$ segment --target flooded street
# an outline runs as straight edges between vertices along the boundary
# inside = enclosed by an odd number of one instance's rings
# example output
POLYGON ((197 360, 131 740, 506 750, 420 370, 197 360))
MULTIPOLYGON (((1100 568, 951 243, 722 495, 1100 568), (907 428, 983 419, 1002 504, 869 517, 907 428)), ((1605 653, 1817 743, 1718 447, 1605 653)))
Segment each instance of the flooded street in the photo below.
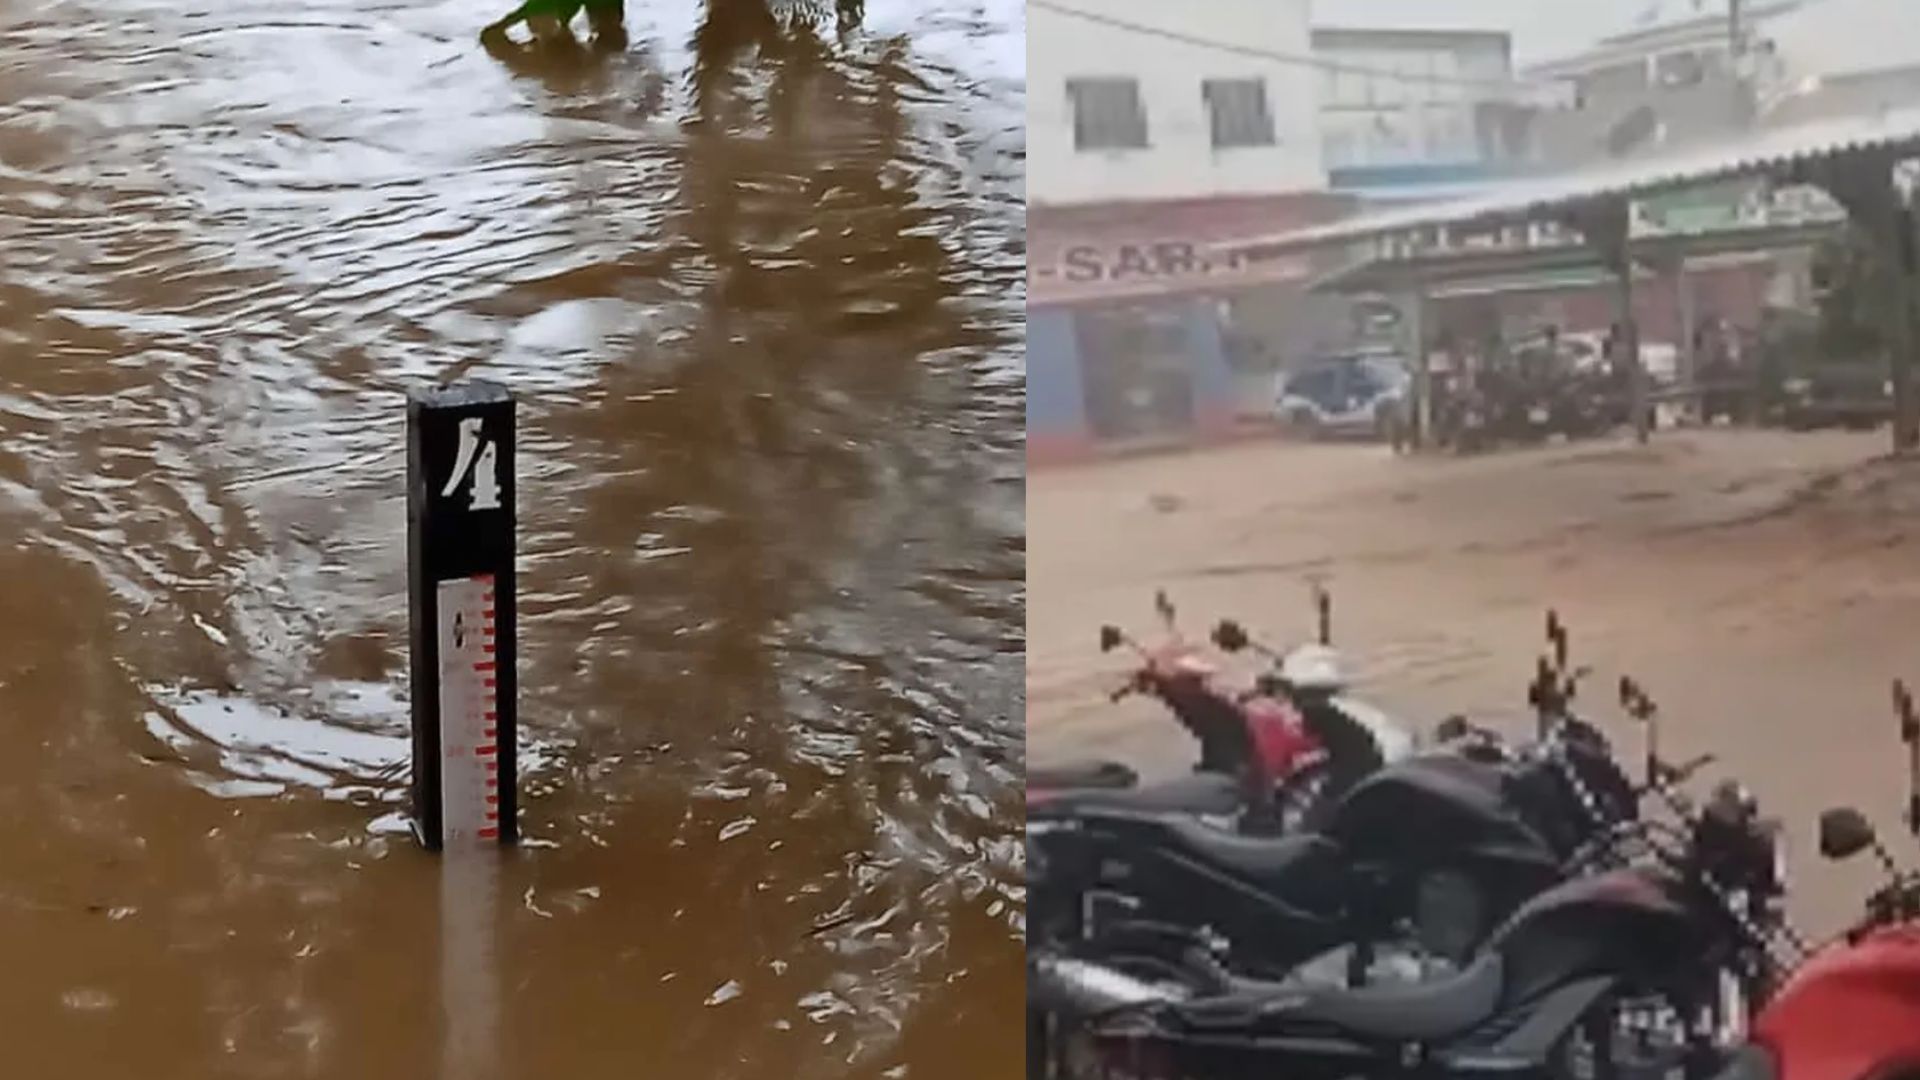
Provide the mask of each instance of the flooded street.
POLYGON ((629 2, 625 51, 564 60, 487 55, 475 34, 508 5, 249 0, 201 11, 189 0, 0 1, 0 734, 0 949, 8 1074, 53 1077, 948 1077, 1013 1076, 1019 1057, 1023 599, 1023 10, 1013 0, 887 0, 839 30, 831 10, 737 0, 629 2), (442 865, 406 836, 405 389, 422 381, 467 375, 504 381, 520 394, 522 847, 448 897, 474 895, 482 930, 443 925, 442 865))

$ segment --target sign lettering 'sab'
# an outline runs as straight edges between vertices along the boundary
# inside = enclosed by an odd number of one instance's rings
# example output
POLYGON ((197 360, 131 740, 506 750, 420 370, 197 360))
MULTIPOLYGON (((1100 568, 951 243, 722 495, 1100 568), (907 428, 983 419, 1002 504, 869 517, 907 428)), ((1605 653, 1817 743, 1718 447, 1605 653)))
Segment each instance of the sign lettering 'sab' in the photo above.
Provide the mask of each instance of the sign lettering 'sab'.
POLYGON ((460 420, 457 458, 453 472, 441 493, 442 497, 452 497, 463 480, 472 472, 469 509, 475 511, 500 509, 500 488, 497 477, 495 443, 482 439, 482 417, 467 417, 460 420))

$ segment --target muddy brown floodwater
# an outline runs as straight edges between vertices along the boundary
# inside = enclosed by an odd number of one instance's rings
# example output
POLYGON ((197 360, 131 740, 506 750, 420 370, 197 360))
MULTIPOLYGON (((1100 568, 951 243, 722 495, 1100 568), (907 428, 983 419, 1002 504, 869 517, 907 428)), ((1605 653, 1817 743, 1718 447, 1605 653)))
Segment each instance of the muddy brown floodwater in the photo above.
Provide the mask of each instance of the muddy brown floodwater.
POLYGON ((875 0, 857 26, 744 0, 629 0, 630 47, 616 55, 509 64, 475 43, 501 2, 0 0, 0 815, 1 1072, 22 1077, 995 1077, 1019 1068, 1022 896, 1016 791, 1023 768, 1023 24, 1014 0, 875 0), (501 379, 521 393, 523 843, 483 884, 498 923, 450 967, 439 863, 405 837, 404 389, 457 373, 501 379))

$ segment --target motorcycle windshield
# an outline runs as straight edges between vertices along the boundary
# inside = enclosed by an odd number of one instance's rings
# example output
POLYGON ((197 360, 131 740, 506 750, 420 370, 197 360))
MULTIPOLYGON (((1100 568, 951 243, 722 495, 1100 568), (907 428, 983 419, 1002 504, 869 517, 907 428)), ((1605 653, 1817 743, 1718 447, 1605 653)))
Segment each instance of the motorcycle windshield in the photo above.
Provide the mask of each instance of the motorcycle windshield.
POLYGON ((1419 746, 1413 735, 1385 712, 1363 701, 1342 696, 1334 698, 1334 705, 1372 735, 1383 760, 1390 764, 1411 758, 1419 746))

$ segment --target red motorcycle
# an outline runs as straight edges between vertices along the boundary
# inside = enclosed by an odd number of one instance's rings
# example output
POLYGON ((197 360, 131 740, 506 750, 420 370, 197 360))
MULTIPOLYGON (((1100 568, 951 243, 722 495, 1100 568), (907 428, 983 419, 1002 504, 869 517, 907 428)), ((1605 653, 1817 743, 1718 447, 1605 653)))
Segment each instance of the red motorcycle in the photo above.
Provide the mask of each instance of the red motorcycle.
POLYGON ((1171 605, 1163 595, 1156 599, 1171 640, 1156 647, 1144 647, 1115 626, 1101 628, 1101 651, 1130 646, 1139 657, 1139 666, 1109 698, 1116 703, 1134 695, 1148 695, 1162 702, 1199 743, 1200 756, 1191 776, 1142 786, 1131 770, 1115 763, 1093 762, 1029 771, 1027 794, 1028 809, 1062 810, 1064 803, 1238 819, 1270 807, 1276 787, 1318 756, 1321 748, 1290 701, 1264 694, 1241 695, 1218 685, 1216 667, 1174 630, 1171 605))
MULTIPOLYGON (((1913 1080, 1920 1077, 1920 873, 1900 871, 1861 812, 1846 808, 1827 811, 1820 820, 1820 850, 1827 859, 1840 860, 1871 849, 1888 872, 1888 884, 1868 898, 1864 919, 1797 969, 1753 1022, 1750 1043, 1734 1060, 1720 1080, 1913 1080)), ((1908 829, 1920 838, 1920 719, 1905 684, 1895 683, 1894 696, 1909 760, 1908 829)))

